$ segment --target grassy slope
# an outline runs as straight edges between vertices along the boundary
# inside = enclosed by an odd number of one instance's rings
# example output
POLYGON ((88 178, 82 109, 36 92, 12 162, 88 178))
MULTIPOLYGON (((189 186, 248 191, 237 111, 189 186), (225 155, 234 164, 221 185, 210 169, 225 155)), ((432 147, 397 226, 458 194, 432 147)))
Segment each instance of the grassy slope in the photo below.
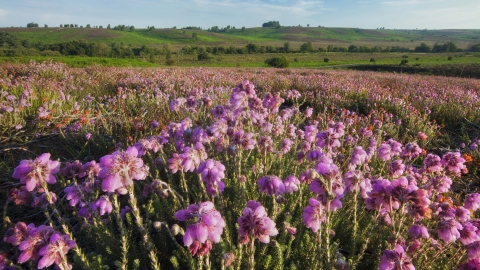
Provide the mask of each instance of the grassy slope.
POLYGON ((442 43, 452 41, 462 48, 467 48, 473 44, 480 43, 480 30, 377 30, 350 28, 298 27, 284 27, 277 29, 257 27, 259 28, 246 28, 245 31, 237 30, 224 33, 214 33, 200 30, 178 29, 158 29, 150 32, 144 29, 139 29, 133 32, 102 29, 88 28, 0 28, 0 30, 14 33, 21 39, 26 39, 32 42, 56 43, 70 40, 85 39, 89 41, 130 44, 135 46, 163 44, 168 43, 174 45, 200 44, 205 45, 235 45, 241 47, 248 43, 280 45, 287 41, 291 42, 293 46, 306 42, 311 42, 318 46, 327 44, 348 46, 348 44, 353 44, 376 46, 403 46, 413 48, 423 42, 432 45, 436 42, 442 43), (193 33, 197 33, 197 39, 192 38, 193 33))

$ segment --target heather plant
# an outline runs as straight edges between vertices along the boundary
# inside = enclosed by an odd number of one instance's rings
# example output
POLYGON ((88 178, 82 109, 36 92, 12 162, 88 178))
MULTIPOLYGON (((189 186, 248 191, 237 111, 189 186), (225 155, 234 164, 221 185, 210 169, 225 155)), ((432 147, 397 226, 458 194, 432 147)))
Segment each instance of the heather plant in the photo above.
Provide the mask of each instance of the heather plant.
MULTIPOLYGON (((35 85, 40 78, 64 81, 93 90, 88 73, 110 81, 110 87, 97 92, 74 89, 59 89, 54 104, 32 97, 32 109, 3 112, 6 118, 33 122, 37 127, 20 127, 19 131, 31 129, 41 137, 58 136, 67 147, 17 162, 12 168, 7 199, 4 209, 4 240, 0 263, 15 268, 47 267, 96 269, 109 268, 132 269, 319 269, 473 269, 478 268, 480 239, 478 215, 480 196, 471 185, 460 185, 478 157, 478 140, 471 140, 459 152, 437 147, 437 136, 441 126, 429 121, 431 113, 418 106, 414 98, 393 98, 393 94, 370 93, 370 97, 362 101, 363 114, 353 106, 343 109, 339 106, 359 101, 348 87, 366 89, 373 85, 359 73, 363 86, 351 84, 335 72, 330 75, 342 83, 314 81, 327 76, 313 74, 296 78, 290 83, 288 73, 273 83, 267 70, 249 74, 260 87, 245 79, 231 88, 227 87, 235 77, 233 73, 217 74, 207 70, 195 76, 173 77, 175 72, 185 75, 182 70, 172 69, 162 73, 152 70, 138 72, 122 69, 111 69, 115 81, 103 74, 101 68, 76 70, 54 65, 31 63, 35 85), (71 121, 62 126, 56 117, 64 118, 65 112, 71 113, 71 121), (51 159, 54 154, 62 159, 51 159)), ((17 68, 24 75, 15 77, 24 88, 29 76, 28 69, 17 68)), ((392 82, 372 74, 373 80, 391 83, 391 91, 397 91, 392 82)), ((422 105, 435 110, 434 102, 424 98, 422 105)), ((16 87, 2 80, 2 86, 9 90, 16 87)))

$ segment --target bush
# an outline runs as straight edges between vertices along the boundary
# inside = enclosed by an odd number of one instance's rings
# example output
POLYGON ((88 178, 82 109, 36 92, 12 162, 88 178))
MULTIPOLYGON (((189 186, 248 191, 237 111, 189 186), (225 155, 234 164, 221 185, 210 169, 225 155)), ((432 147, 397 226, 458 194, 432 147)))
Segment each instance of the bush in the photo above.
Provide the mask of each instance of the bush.
POLYGON ((329 62, 329 58, 324 58, 324 62, 327 63, 329 62))
POLYGON ((208 52, 203 52, 199 54, 198 55, 198 60, 208 60, 212 59, 211 53, 210 55, 208 52))
POLYGON ((372 59, 371 57, 370 62, 374 63, 376 61, 373 57, 372 59))
POLYGON ((406 65, 408 62, 408 60, 404 59, 402 59, 400 65, 406 65))
POLYGON ((285 68, 289 66, 289 62, 284 55, 280 57, 273 57, 265 60, 265 63, 268 65, 272 67, 281 68, 285 68))

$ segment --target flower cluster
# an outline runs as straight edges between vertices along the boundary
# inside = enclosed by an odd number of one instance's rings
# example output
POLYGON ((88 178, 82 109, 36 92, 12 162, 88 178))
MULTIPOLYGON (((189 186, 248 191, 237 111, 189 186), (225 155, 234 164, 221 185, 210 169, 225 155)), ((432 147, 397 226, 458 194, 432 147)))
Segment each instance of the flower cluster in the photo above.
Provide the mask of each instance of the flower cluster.
POLYGON ((275 226, 276 226, 275 222, 268 217, 264 207, 258 202, 253 200, 247 202, 247 207, 243 211, 242 216, 238 217, 239 231, 239 238, 241 243, 245 244, 256 239, 263 243, 270 243, 270 237, 278 234, 278 231, 275 226))
POLYGON ((183 237, 184 245, 188 247, 192 255, 202 256, 208 254, 212 247, 212 243, 219 243, 223 230, 226 225, 220 213, 214 209, 213 203, 208 201, 197 204, 192 204, 186 209, 177 211, 175 214, 175 218, 180 221, 186 221, 190 223, 187 228, 183 237))
POLYGON ((43 225, 36 227, 32 224, 27 225, 22 222, 18 222, 14 227, 8 229, 3 240, 5 242, 17 246, 21 253, 18 258, 18 263, 24 263, 28 261, 38 261, 38 268, 41 269, 48 267, 55 263, 58 266, 62 265, 64 270, 67 265, 66 260, 66 256, 69 250, 75 247, 75 242, 68 237, 68 235, 62 235, 49 226, 43 225))

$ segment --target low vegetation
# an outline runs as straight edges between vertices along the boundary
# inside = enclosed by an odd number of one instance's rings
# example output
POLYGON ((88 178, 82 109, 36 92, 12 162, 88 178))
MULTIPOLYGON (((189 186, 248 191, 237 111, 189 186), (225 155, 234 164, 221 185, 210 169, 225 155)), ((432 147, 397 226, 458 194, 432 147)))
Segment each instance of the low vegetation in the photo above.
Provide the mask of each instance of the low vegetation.
POLYGON ((1 193, 4 201, 0 266, 29 269, 55 266, 61 269, 188 269, 332 269, 475 269, 478 265, 480 199, 479 188, 480 100, 478 80, 472 79, 352 71, 258 68, 128 68, 95 66, 72 69, 64 64, 32 61, 26 64, 1 64, 0 69, 0 156, 1 193))

